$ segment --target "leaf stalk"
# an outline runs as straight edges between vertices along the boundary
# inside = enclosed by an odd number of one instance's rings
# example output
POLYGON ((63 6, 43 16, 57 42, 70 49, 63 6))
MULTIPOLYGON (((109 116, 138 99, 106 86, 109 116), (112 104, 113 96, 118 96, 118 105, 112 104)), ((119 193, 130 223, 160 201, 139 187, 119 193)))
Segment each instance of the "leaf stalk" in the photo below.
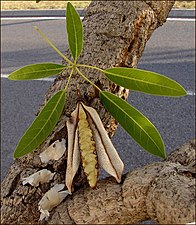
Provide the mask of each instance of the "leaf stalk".
POLYGON ((73 66, 70 74, 68 80, 64 89, 66 91, 70 82, 72 76, 74 71, 74 67, 73 66))
POLYGON ((76 67, 83 67, 97 70, 103 73, 104 73, 104 70, 101 69, 97 67, 83 64, 77 64, 76 67))
POLYGON ((102 90, 96 85, 85 76, 80 70, 76 67, 77 72, 87 81, 98 90, 100 91, 98 92, 102 92, 102 90))
POLYGON ((37 26, 34 26, 34 27, 37 31, 43 38, 56 52, 66 61, 70 64, 73 65, 73 61, 72 63, 63 53, 61 53, 59 49, 54 45, 53 44, 46 36, 37 26))

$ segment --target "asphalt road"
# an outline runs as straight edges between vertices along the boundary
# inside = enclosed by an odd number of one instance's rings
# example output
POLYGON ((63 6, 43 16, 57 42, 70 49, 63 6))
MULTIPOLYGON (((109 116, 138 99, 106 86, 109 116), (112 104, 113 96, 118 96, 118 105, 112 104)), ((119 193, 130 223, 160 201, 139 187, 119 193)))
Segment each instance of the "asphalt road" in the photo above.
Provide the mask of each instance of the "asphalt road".
MULTIPOLYGON (((65 21, 61 20, 2 20, 2 53, 1 61, 2 69, 1 88, 1 142, 2 178, 4 177, 13 159, 12 158, 13 151, 18 141, 33 120, 38 109, 44 98, 44 94, 52 83, 48 81, 10 81, 5 78, 7 74, 25 65, 40 62, 52 62, 61 63, 59 56, 50 48, 33 28, 36 24, 62 52, 67 47, 67 40, 65 30, 65 21)), ((167 153, 194 137, 194 98, 194 73, 195 69, 194 22, 178 21, 167 21, 167 23, 155 31, 148 43, 138 66, 140 68, 154 71, 166 75, 180 83, 191 94, 181 98, 174 98, 158 97, 132 92, 129 98, 129 102, 136 107, 153 122, 158 129, 164 141, 167 153)), ((140 148, 120 127, 114 136, 113 141, 125 165, 125 172, 135 168, 160 159, 150 155, 140 148)))

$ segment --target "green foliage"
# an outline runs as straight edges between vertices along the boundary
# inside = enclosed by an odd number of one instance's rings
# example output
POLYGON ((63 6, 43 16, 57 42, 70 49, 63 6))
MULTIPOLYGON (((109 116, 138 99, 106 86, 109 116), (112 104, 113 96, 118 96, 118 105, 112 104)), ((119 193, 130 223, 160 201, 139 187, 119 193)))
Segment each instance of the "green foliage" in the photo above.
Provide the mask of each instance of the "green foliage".
POLYGON ((164 145, 161 137, 159 133, 155 127, 145 116, 132 106, 122 99, 111 93, 109 92, 104 91, 100 92, 100 98, 102 102, 105 107, 111 114, 121 125, 134 140, 139 144, 147 151, 152 154, 165 158, 165 156, 164 145))
POLYGON ((37 148, 47 137, 52 131, 57 123, 65 105, 65 94, 74 70, 92 85, 100 91, 100 99, 104 106, 111 114, 122 126, 135 141, 150 153, 163 158, 166 156, 163 142, 159 133, 153 124, 139 111, 125 101, 111 93, 102 90, 93 83, 80 71, 80 67, 84 67, 99 70, 109 79, 116 84, 132 90, 139 91, 150 94, 176 97, 186 95, 186 91, 177 82, 157 73, 137 69, 127 68, 111 68, 104 70, 93 66, 77 64, 77 58, 81 53, 83 46, 83 29, 81 20, 77 12, 70 2, 67 5, 67 17, 66 22, 69 46, 74 60, 74 62, 70 61, 66 56, 61 53, 39 29, 35 27, 38 32, 44 39, 61 57, 68 62, 69 66, 66 67, 61 65, 50 63, 45 63, 26 66, 10 74, 8 78, 15 80, 22 80, 43 78, 54 75, 67 68, 72 69, 65 88, 54 95, 48 102, 35 120, 25 133, 19 142, 15 150, 14 155, 17 158, 30 152, 37 148))
POLYGON ((66 19, 66 27, 67 29, 69 46, 73 56, 74 60, 76 60, 80 54, 82 50, 83 44, 83 28, 81 20, 79 15, 71 3, 68 2, 67 6, 66 19))
POLYGON ((39 64, 34 64, 26 66, 15 71, 8 76, 8 79, 13 80, 27 80, 38 79, 47 77, 51 76, 56 75, 66 68, 67 67, 58 64, 48 63, 43 63, 39 64))
POLYGON ((116 84, 126 88, 132 90, 143 92, 149 94, 164 96, 185 96, 186 92, 182 86, 180 85, 175 81, 167 77, 154 72, 132 68, 125 68, 117 67, 115 68, 111 68, 107 69, 104 71, 106 75, 110 80, 116 84))
POLYGON ((65 92, 66 91, 62 90, 58 92, 48 101, 48 102, 31 125, 27 130, 19 142, 16 148, 14 153, 14 157, 17 158, 22 156, 32 151, 38 147, 48 136, 52 131, 54 128, 60 117, 65 104, 65 92))

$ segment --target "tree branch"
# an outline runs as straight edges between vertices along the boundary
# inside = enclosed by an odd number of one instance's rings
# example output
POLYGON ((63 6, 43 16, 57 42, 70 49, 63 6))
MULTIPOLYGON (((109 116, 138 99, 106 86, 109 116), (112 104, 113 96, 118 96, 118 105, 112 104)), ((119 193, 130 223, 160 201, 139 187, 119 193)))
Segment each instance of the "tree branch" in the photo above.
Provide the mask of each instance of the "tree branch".
MULTIPOLYGON (((159 5, 152 1, 93 1, 90 5, 83 21, 84 29, 84 49, 83 53, 80 57, 78 63, 93 65, 102 68, 102 69, 115 66, 136 67, 139 60, 143 52, 147 41, 150 37, 155 29, 164 23, 168 14, 175 1, 167 0, 169 1, 159 1, 159 5)), ((39 157, 39 153, 45 149, 56 140, 67 137, 65 122, 67 118, 74 109, 78 100, 78 91, 86 104, 95 108, 98 112, 107 131, 111 137, 117 128, 117 123, 103 107, 99 100, 98 96, 93 87, 84 81, 78 74, 74 74, 67 91, 67 103, 63 114, 53 132, 41 146, 35 152, 16 160, 15 161, 2 183, 1 203, 2 223, 17 224, 38 223, 39 216, 38 207, 38 203, 43 195, 50 187, 57 183, 64 183, 66 167, 66 156, 57 162, 50 162, 47 164, 42 164, 39 157), (22 185, 21 178, 25 177, 43 168, 47 168, 56 173, 53 181, 47 185, 42 185, 38 188, 22 185)), ((159 214, 153 207, 158 207, 154 203, 150 208, 146 204, 147 198, 151 199, 149 189, 158 186, 155 181, 155 177, 158 176, 156 169, 165 177, 164 169, 169 168, 169 174, 173 173, 172 171, 178 170, 178 166, 168 162, 151 165, 126 175, 122 184, 116 184, 111 178, 100 182, 95 190, 80 188, 85 185, 79 181, 82 175, 78 174, 78 191, 71 196, 62 204, 57 207, 50 221, 52 223, 57 223, 58 217, 58 224, 78 223, 111 222, 108 218, 112 218, 112 223, 128 223, 137 221, 148 218, 153 218, 159 221, 159 214)), ((110 91, 125 99, 128 97, 128 91, 111 83, 99 72, 87 69, 81 70, 91 81, 95 83, 104 90, 110 91)), ((56 92, 65 87, 68 75, 64 71, 55 81, 46 94, 45 102, 56 92)), ((68 51, 66 55, 71 55, 68 51)), ((181 181, 186 181, 185 177, 181 181)))
POLYGON ((89 188, 83 188, 77 191, 57 208, 49 221, 49 224, 57 224, 59 220, 64 224, 68 224, 67 217, 72 223, 79 224, 132 224, 151 219, 160 224, 185 224, 189 222, 195 221, 195 165, 193 164, 195 157, 195 141, 193 140, 174 151, 169 155, 166 161, 154 163, 143 167, 128 173, 124 176, 121 184, 117 184, 113 178, 108 178, 99 182, 97 188, 93 190, 89 188))

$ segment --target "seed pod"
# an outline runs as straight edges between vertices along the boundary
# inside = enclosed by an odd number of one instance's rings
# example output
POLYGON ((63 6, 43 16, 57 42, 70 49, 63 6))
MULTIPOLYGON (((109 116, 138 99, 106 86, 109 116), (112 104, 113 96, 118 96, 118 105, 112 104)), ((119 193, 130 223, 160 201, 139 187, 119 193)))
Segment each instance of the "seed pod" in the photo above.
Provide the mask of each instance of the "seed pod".
POLYGON ((68 157, 67 161, 66 182, 69 192, 73 191, 72 186, 73 179, 78 169, 80 162, 80 155, 85 174, 86 174, 90 187, 94 188, 97 184, 98 170, 98 164, 107 172, 115 178, 120 183, 124 166, 106 131, 96 110, 90 107, 85 106, 82 102, 78 103, 76 108, 71 115, 71 118, 67 121, 68 139, 68 157))
POLYGON ((124 167, 124 165, 118 154, 111 141, 104 127, 98 114, 96 110, 91 107, 86 106, 82 104, 89 117, 88 121, 89 121, 91 128, 93 132, 93 136, 96 144, 96 149, 98 157, 98 162, 100 167, 101 167, 107 172, 114 177, 119 182, 121 181, 121 177, 124 167))
POLYGON ((67 124, 68 136, 68 155, 67 160, 66 179, 66 185, 69 191, 72 192, 73 190, 72 185, 73 179, 79 167, 80 161, 79 143, 78 136, 78 130, 77 126, 78 122, 78 104, 76 108, 72 113, 71 116, 68 120, 66 124, 67 124))
POLYGON ((83 168, 88 180, 90 187, 94 188, 96 186, 97 182, 98 173, 97 164, 97 156, 95 147, 95 143, 93 139, 93 134, 88 122, 86 113, 83 108, 83 104, 79 104, 79 120, 78 124, 79 134, 79 143, 81 154, 83 168))

